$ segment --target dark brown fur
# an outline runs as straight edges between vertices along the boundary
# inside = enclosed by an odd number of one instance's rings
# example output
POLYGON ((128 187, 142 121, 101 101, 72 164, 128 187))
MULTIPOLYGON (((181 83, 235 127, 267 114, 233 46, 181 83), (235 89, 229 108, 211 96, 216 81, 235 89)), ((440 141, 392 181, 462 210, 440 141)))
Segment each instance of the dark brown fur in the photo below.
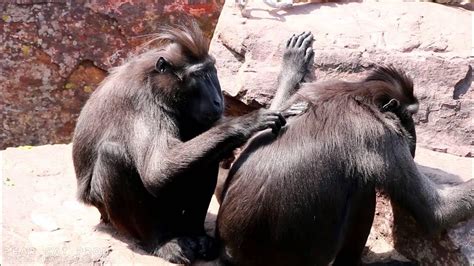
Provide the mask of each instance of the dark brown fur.
POLYGON ((242 117, 218 122, 224 109, 222 95, 212 57, 208 55, 208 43, 197 26, 192 25, 167 28, 155 38, 161 43, 159 47, 132 58, 125 64, 112 70, 110 74, 92 95, 81 112, 74 135, 73 158, 77 179, 79 199, 83 202, 98 207, 103 221, 109 222, 119 231, 135 238, 151 253, 176 263, 190 263, 196 259, 211 259, 217 255, 214 241, 204 233, 204 221, 209 203, 216 183, 218 162, 235 148, 243 144, 253 133, 271 127, 277 133, 285 121, 278 111, 260 110, 242 117))
POLYGON ((251 139, 231 168, 225 185, 217 221, 217 234, 223 245, 222 259, 232 265, 327 265, 332 262, 336 265, 358 265, 372 222, 375 205, 375 187, 385 190, 392 199, 408 210, 427 231, 435 232, 460 220, 473 215, 474 203, 474 182, 452 187, 445 191, 440 189, 429 179, 420 173, 414 163, 411 152, 415 139, 411 114, 406 111, 418 103, 413 94, 412 82, 404 73, 391 68, 379 68, 364 81, 353 83, 337 81, 331 82, 306 84, 287 102, 309 101, 310 107, 306 113, 290 120, 288 126, 276 137, 263 132, 251 139), (384 112, 381 108, 394 98, 401 104, 384 112))

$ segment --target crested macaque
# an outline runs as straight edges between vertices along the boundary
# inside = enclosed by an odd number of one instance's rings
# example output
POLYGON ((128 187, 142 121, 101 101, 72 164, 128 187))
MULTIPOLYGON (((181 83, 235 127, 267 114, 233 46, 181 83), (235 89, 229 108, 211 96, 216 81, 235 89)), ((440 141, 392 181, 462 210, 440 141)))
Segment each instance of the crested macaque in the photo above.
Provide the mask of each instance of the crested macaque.
POLYGON ((103 222, 109 223, 120 232, 136 239, 146 251, 174 263, 188 264, 198 259, 209 260, 217 256, 217 247, 214 239, 205 234, 204 227, 205 216, 216 184, 219 161, 237 147, 241 146, 256 132, 270 128, 277 134, 285 123, 285 117, 296 114, 299 107, 291 108, 282 113, 278 110, 258 110, 244 116, 231 119, 222 118, 224 103, 213 56, 208 54, 209 43, 195 23, 189 25, 165 27, 155 40, 161 45, 132 58, 126 63, 112 70, 110 74, 92 95, 83 108, 78 120, 73 139, 73 158, 77 181, 79 200, 98 209, 103 222))
POLYGON ((460 221, 474 216, 474 180, 447 187, 441 187, 419 171, 413 160, 416 138, 412 116, 418 109, 418 99, 414 96, 412 80, 403 72, 392 67, 378 67, 361 82, 330 81, 301 84, 300 89, 292 92, 278 91, 274 108, 278 109, 305 101, 309 106, 307 112, 289 119, 287 125, 276 135, 264 130, 251 138, 232 165, 218 196, 221 204, 218 214, 216 234, 221 244, 221 262, 230 265, 358 265, 373 221, 375 206, 375 189, 382 189, 398 205, 407 210, 428 233, 435 233, 460 221))

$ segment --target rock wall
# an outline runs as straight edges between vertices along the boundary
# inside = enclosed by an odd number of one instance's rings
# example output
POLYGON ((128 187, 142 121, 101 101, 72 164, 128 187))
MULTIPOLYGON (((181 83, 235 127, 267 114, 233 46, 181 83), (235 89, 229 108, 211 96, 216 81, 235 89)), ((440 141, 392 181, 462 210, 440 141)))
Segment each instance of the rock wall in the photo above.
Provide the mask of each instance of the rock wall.
POLYGON ((11 146, 53 143, 65 143, 70 141, 77 117, 82 106, 92 92, 106 75, 108 69, 121 63, 129 52, 146 40, 146 34, 155 33, 160 25, 181 19, 186 14, 195 17, 208 36, 212 36, 213 31, 222 7, 222 0, 204 0, 194 1, 188 0, 138 1, 134 0, 124 1, 103 0, 95 1, 45 1, 23 0, 13 4, 0 3, 0 79, 1 89, 0 98, 2 129, 0 133, 0 149, 11 146))
POLYGON ((279 70, 283 43, 291 34, 309 30, 314 34, 315 64, 315 77, 319 80, 339 78, 349 80, 355 80, 362 77, 377 64, 392 64, 405 70, 415 81, 415 93, 421 101, 421 109, 416 118, 419 144, 430 149, 465 156, 473 156, 473 140, 474 126, 472 122, 473 95, 472 86, 472 66, 474 62, 472 55, 472 12, 466 9, 431 3, 349 3, 301 4, 285 10, 277 10, 269 8, 259 1, 252 1, 247 6, 247 18, 242 17, 239 10, 232 6, 233 1, 227 1, 220 17, 211 46, 211 51, 216 57, 221 82, 227 96, 238 100, 253 108, 267 105, 273 97, 277 74, 279 70))

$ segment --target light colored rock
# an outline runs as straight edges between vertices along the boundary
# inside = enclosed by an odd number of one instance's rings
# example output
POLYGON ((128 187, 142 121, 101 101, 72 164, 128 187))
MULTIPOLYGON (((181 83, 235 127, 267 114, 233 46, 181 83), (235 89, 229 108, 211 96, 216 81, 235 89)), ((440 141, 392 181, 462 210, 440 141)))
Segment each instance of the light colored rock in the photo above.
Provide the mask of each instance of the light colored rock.
POLYGON ((50 217, 47 214, 34 212, 31 214, 31 218, 34 224, 38 225, 40 228, 46 231, 52 232, 53 231, 60 229, 57 225, 55 221, 50 217))
POLYGON ((472 11, 431 3, 347 3, 301 4, 285 10, 275 10, 258 1, 251 1, 247 6, 251 18, 243 18, 238 9, 234 7, 233 1, 226 1, 217 26, 211 46, 211 51, 216 57, 221 83, 224 93, 254 108, 267 105, 273 97, 282 54, 283 43, 291 34, 310 30, 315 36, 314 46, 315 52, 315 76, 318 80, 337 79, 355 80, 362 77, 376 64, 392 64, 405 70, 413 77, 415 84, 415 93, 421 101, 420 111, 416 118, 419 144, 430 149, 465 156, 473 156, 473 147, 472 136, 474 132, 474 126, 471 113, 474 106, 474 94, 470 82, 468 92, 457 100, 453 100, 453 90, 458 81, 465 78, 469 65, 474 66, 472 35, 472 11))
MULTIPOLYGON (((417 225, 412 217, 398 206, 392 206, 389 199, 378 192, 375 220, 367 242, 367 248, 364 258, 364 262, 376 262, 392 260, 413 260, 425 265, 474 265, 474 219, 460 223, 446 232, 429 238, 423 233, 423 229, 417 225)), ((415 159, 421 171, 429 176, 436 175, 438 181, 459 182, 473 178, 474 162, 473 158, 467 158, 436 152, 418 147, 415 159)))

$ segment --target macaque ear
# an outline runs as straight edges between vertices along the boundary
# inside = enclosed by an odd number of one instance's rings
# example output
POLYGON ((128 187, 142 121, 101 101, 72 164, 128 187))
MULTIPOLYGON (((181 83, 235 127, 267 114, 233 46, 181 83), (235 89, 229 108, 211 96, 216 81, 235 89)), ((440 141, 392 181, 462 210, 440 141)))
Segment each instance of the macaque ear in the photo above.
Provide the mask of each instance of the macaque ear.
POLYGON ((395 99, 391 99, 389 102, 384 105, 383 104, 382 110, 383 112, 392 111, 399 107, 400 105, 399 101, 395 99))
POLYGON ((170 68, 170 64, 162 57, 160 57, 157 61, 155 65, 155 70, 160 73, 164 73, 165 72, 170 68))

